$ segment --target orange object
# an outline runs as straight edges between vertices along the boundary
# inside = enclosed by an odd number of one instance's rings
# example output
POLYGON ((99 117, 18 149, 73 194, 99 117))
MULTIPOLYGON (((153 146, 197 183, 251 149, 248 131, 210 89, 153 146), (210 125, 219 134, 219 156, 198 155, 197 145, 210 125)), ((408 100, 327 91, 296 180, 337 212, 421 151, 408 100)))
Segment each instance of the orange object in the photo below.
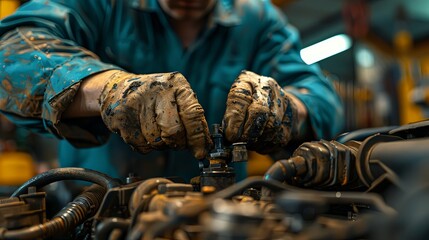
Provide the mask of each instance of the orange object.
POLYGON ((274 162, 272 158, 268 155, 263 155, 253 151, 249 151, 248 154, 248 163, 247 168, 248 176, 263 176, 268 169, 274 162))
POLYGON ((23 152, 4 152, 0 154, 0 185, 7 186, 18 186, 22 184, 31 178, 35 175, 35 168, 33 164, 33 160, 31 156, 27 153, 23 152))
POLYGON ((1 19, 9 15, 15 11, 20 5, 20 1, 18 0, 0 0, 0 19, 1 19))

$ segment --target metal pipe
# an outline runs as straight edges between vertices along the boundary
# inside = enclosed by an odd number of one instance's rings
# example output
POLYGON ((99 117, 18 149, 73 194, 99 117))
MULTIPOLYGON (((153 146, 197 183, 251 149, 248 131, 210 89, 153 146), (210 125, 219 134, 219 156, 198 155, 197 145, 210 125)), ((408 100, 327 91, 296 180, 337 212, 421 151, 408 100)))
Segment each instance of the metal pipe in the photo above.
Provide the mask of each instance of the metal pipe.
POLYGON ((146 180, 139 184, 139 185, 134 191, 131 197, 129 204, 129 208, 131 213, 133 213, 137 208, 137 206, 139 206, 141 201, 142 201, 144 196, 157 189, 157 187, 161 184, 174 183, 170 180, 165 178, 153 178, 146 180))

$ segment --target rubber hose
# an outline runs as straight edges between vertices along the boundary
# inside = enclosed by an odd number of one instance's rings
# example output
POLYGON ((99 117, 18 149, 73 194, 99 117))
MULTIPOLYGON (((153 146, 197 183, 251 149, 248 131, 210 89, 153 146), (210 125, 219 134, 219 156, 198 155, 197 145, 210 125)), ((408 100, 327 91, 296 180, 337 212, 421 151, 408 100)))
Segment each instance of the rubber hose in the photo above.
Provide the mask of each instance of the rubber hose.
POLYGON ((66 233, 80 225, 87 219, 95 214, 101 203, 106 192, 106 188, 96 185, 92 185, 84 192, 77 197, 60 211, 60 212, 49 221, 45 223, 18 230, 13 230, 1 229, 0 234, 0 239, 10 240, 15 239, 34 239, 51 237, 60 234, 66 233))
MULTIPOLYGON (((290 159, 280 160, 275 162, 266 172, 264 175, 264 179, 267 180, 274 180, 279 182, 282 183, 288 180, 291 180, 296 176, 297 172, 295 167, 293 163, 293 160, 294 156, 290 159)), ((270 196, 271 192, 269 188, 263 187, 261 192, 262 196, 270 196)))
POLYGON ((146 180, 139 184, 139 185, 134 191, 131 197, 131 199, 129 203, 129 208, 131 213, 133 213, 137 208, 140 204, 140 203, 143 199, 143 197, 151 192, 156 189, 160 184, 164 184, 173 183, 171 180, 164 178, 152 178, 146 180))
POLYGON ((80 168, 59 168, 53 169, 47 171, 32 178, 19 187, 11 196, 11 198, 27 193, 27 188, 33 186, 38 189, 47 185, 54 182, 65 180, 80 180, 95 183, 108 189, 119 186, 120 182, 103 173, 88 169, 80 168))
POLYGON ((290 180, 295 176, 297 172, 290 158, 285 160, 280 160, 276 162, 268 169, 264 175, 264 179, 267 180, 275 180, 281 182, 285 182, 286 180, 290 180))

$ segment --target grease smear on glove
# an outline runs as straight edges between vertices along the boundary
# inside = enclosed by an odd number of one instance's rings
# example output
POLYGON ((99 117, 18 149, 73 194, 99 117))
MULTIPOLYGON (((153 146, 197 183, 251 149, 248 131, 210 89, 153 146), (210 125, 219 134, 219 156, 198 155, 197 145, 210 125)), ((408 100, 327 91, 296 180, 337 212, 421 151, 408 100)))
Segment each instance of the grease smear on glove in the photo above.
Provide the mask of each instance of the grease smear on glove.
POLYGON ((228 95, 226 111, 224 117, 224 129, 226 137, 230 142, 246 141, 249 148, 262 153, 270 152, 279 147, 284 147, 293 138, 296 131, 296 123, 297 111, 292 102, 275 80, 271 78, 262 76, 249 71, 243 71, 235 81, 232 86, 228 95))
POLYGON ((156 74, 138 75, 123 72, 119 72, 112 75, 104 88, 100 97, 101 115, 108 128, 122 137, 124 141, 139 151, 145 153, 155 149, 164 149, 168 148, 177 149, 190 148, 198 159, 204 158, 211 143, 209 132, 204 112, 188 82, 183 75, 177 72, 156 74))

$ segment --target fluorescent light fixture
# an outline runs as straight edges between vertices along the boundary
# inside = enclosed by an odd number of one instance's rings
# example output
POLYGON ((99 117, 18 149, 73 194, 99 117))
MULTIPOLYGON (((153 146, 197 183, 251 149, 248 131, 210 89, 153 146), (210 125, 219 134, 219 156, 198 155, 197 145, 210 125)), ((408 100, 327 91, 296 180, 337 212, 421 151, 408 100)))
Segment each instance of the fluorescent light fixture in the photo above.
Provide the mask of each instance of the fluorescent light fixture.
POLYGON ((345 34, 340 34, 329 38, 310 46, 305 48, 300 51, 301 57, 305 63, 309 65, 317 62, 337 54, 346 50, 350 48, 352 44, 351 38, 345 34))

